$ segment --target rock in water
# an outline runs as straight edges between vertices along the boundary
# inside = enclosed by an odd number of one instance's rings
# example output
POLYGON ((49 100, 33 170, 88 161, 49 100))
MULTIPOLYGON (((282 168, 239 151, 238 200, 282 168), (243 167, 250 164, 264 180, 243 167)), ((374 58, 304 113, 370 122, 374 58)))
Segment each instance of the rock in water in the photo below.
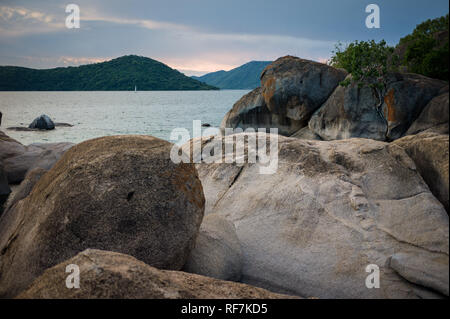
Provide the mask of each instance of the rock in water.
MULTIPOLYGON (((407 253, 411 256, 409 262, 419 266, 414 272, 428 273, 428 267, 438 260, 440 265, 433 268, 448 271, 449 237, 449 217, 443 206, 433 195, 418 172, 414 163, 400 146, 366 139, 354 139, 338 141, 316 141, 279 137, 278 171, 271 175, 261 175, 259 169, 262 164, 245 164, 240 167, 235 164, 210 164, 202 163, 197 166, 206 197, 206 214, 217 213, 233 222, 243 251, 242 282, 278 292, 323 298, 419 298, 418 290, 426 291, 429 297, 437 286, 428 284, 429 280, 413 283, 389 265, 390 258, 397 253, 407 253), (366 284, 366 267, 373 264, 380 268, 380 289, 367 289, 366 284)), ((232 143, 234 136, 228 136, 223 143, 232 143)), ((441 296, 446 292, 440 291, 441 296)))
POLYGON ((449 91, 432 99, 424 109, 420 115, 413 123, 408 130, 405 135, 417 134, 424 131, 433 131, 437 133, 448 134, 449 126, 449 91))
MULTIPOLYGON (((262 95, 270 112, 297 122, 302 126, 306 126, 308 121, 315 110, 319 108, 327 99, 338 85, 346 76, 347 72, 341 69, 334 68, 325 64, 302 59, 291 56, 287 56, 278 59, 267 67, 262 73, 261 78, 262 95)), ((295 132, 298 128, 292 132, 289 135, 295 132)))
POLYGON ((272 293, 266 290, 238 283, 223 281, 183 272, 158 270, 128 255, 114 252, 89 249, 80 253, 74 257, 55 266, 45 271, 43 275, 36 279, 28 289, 17 298, 30 299, 50 298, 55 299, 87 299, 104 298, 157 299, 269 299, 294 298, 289 296, 272 293), (80 272, 80 287, 76 289, 68 289, 65 285, 67 274, 65 270, 68 264, 75 264, 79 266, 80 272))
POLYGON ((188 272, 218 279, 234 281, 239 281, 241 276, 242 262, 242 253, 239 241, 237 237, 235 227, 231 222, 216 214, 210 214, 204 218, 202 223, 195 247, 192 251, 186 264, 184 270, 188 272))
POLYGON ((48 116, 44 114, 35 119, 29 126, 29 128, 34 129, 49 130, 53 130, 55 127, 55 125, 52 120, 48 116))
POLYGON ((148 136, 115 136, 95 139, 78 144, 65 153, 52 169, 41 177, 28 197, 20 201, 0 218, 0 296, 12 297, 25 288, 46 269, 67 259, 88 248, 105 249, 129 254, 148 264, 159 268, 179 270, 184 265, 193 246, 203 217, 204 207, 204 197, 201 184, 193 164, 174 164, 170 158, 171 143, 148 136))
POLYGON ((26 146, 15 140, 0 131, 0 161, 3 161, 5 171, 6 171, 8 180, 10 184, 18 184, 23 180, 27 172, 32 169, 37 167, 49 170, 56 162, 68 149, 74 145, 73 143, 37 143, 26 146))
POLYGON ((415 163, 419 172, 436 198, 440 200, 448 212, 449 210, 449 135, 445 135, 424 132, 419 134, 404 137, 395 141, 394 144, 401 146, 412 159, 415 163))
POLYGON ((446 82, 432 79, 416 74, 396 74, 387 76, 387 93, 383 100, 381 110, 377 111, 378 100, 372 89, 368 87, 358 88, 358 84, 352 84, 347 87, 339 86, 322 106, 315 113, 309 122, 310 129, 324 140, 346 139, 356 137, 373 139, 382 141, 398 139, 402 136, 432 98, 439 94, 442 88, 446 86, 446 82))

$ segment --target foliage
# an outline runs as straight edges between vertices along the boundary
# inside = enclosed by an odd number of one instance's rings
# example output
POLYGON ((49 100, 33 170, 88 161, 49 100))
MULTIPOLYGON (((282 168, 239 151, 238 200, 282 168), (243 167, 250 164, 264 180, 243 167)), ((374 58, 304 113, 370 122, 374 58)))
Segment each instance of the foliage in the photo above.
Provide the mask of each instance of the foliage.
POLYGON ((405 51, 402 63, 407 66, 409 71, 431 77, 448 81, 449 75, 449 38, 448 34, 449 28, 449 15, 435 19, 426 21, 418 25, 411 34, 401 39, 399 45, 405 51))
POLYGON ((117 58, 107 62, 85 65, 77 67, 70 67, 41 70, 8 66, 0 67, 0 90, 7 91, 28 90, 43 91, 70 91, 134 90, 135 85, 140 90, 211 90, 216 88, 188 77, 160 62, 148 58, 130 55, 117 58))
POLYGON ((330 65, 339 68, 343 68, 348 72, 352 74, 352 77, 342 81, 340 85, 347 86, 351 83, 355 83, 360 87, 367 86, 382 90, 385 86, 385 81, 387 73, 394 70, 397 63, 395 54, 393 55, 394 49, 386 44, 387 43, 383 40, 378 43, 373 40, 369 41, 356 41, 343 48, 342 44, 338 43, 333 51, 333 55, 330 61, 330 65))

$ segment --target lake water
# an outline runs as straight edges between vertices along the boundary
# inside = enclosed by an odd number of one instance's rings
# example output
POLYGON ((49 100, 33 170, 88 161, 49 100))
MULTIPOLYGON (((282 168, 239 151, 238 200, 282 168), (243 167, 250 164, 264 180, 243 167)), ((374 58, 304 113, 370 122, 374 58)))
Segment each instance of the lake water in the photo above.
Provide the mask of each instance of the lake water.
POLYGON ((139 134, 150 135, 164 139, 169 140, 171 131, 175 128, 185 128, 192 132, 192 120, 199 120, 212 126, 219 127, 221 121, 226 113, 238 99, 249 91, 243 90, 224 90, 220 91, 175 91, 115 92, 0 92, 0 110, 3 114, 1 129, 10 136, 25 144, 40 142, 71 142, 78 143, 85 140, 102 136, 128 134, 139 134), (42 114, 47 114, 56 122, 72 123, 74 127, 59 127, 51 131, 33 131, 29 132, 6 130, 9 126, 27 126, 37 117, 42 114))

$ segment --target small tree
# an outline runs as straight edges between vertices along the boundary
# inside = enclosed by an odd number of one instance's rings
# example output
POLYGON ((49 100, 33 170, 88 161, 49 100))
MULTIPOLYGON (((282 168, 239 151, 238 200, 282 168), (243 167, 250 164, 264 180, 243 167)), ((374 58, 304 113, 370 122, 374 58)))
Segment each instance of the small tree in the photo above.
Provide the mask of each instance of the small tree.
POLYGON ((389 72, 395 71, 398 61, 398 57, 394 54, 394 48, 387 45, 384 39, 378 43, 373 40, 369 41, 356 41, 343 48, 343 44, 339 43, 335 46, 332 57, 329 63, 332 67, 343 68, 353 75, 340 83, 341 86, 347 86, 354 83, 360 88, 365 87, 370 87, 373 91, 378 101, 376 109, 381 118, 387 123, 387 121, 382 111, 382 107, 387 89, 387 76, 389 72))

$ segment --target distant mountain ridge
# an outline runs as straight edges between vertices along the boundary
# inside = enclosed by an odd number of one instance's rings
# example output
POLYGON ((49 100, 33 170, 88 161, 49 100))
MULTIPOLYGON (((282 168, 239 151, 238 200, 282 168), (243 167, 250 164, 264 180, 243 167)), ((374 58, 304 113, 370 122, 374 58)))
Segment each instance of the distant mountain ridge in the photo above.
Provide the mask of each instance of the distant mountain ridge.
POLYGON ((229 71, 220 71, 209 73, 200 77, 192 76, 192 78, 198 80, 207 84, 212 85, 221 89, 248 89, 250 90, 260 86, 260 76, 265 67, 273 62, 270 61, 251 61, 241 66, 236 68, 229 71))
POLYGON ((149 58, 133 55, 127 55, 109 61, 75 67, 63 67, 42 70, 11 66, 0 66, 0 91, 108 91, 113 90, 124 91, 137 89, 141 91, 150 90, 213 90, 217 88, 191 78, 158 61, 149 58))

